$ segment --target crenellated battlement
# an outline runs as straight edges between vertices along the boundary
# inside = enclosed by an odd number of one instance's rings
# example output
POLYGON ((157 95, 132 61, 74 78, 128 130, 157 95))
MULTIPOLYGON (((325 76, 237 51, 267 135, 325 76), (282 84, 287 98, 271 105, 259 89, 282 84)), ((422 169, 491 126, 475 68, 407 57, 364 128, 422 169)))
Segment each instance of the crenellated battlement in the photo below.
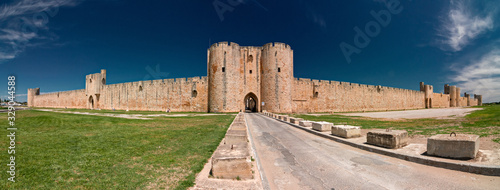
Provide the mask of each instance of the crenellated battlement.
POLYGON ((336 86, 342 86, 348 88, 360 88, 375 89, 379 89, 383 90, 387 89, 388 90, 401 91, 416 92, 420 92, 413 90, 400 88, 390 87, 378 85, 373 85, 361 84, 349 82, 339 81, 327 80, 323 80, 304 78, 295 78, 294 83, 298 84, 307 85, 318 85, 332 88, 336 86))
POLYGON ((233 42, 229 42, 225 41, 224 42, 220 42, 212 44, 209 49, 211 49, 219 47, 229 47, 234 46, 239 47, 239 44, 233 42))
POLYGON ((241 50, 254 51, 261 51, 263 48, 264 47, 258 46, 241 46, 241 50))
POLYGON ((263 44, 263 49, 268 49, 273 48, 277 49, 275 48, 286 50, 291 50, 291 47, 287 44, 280 42, 276 42, 272 43, 268 43, 264 45, 263 44))
POLYGON ((280 42, 274 42, 268 43, 262 46, 241 46, 238 44, 237 43, 224 41, 225 42, 220 42, 212 44, 209 49, 212 49, 220 47, 230 47, 234 46, 239 47, 242 49, 257 49, 259 50, 272 48, 276 49, 291 50, 291 46, 287 44, 280 42))

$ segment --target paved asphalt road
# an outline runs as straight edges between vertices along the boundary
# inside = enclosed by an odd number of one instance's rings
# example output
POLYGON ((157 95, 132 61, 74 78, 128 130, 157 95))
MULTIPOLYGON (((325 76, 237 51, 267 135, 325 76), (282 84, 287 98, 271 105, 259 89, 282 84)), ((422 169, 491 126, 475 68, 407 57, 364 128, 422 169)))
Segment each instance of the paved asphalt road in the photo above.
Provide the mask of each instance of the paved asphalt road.
POLYGON ((433 167, 414 163, 381 155, 358 149, 326 139, 311 134, 286 124, 256 113, 246 115, 253 142, 268 185, 272 189, 398 189, 500 189, 500 177, 495 177, 479 175, 433 167))

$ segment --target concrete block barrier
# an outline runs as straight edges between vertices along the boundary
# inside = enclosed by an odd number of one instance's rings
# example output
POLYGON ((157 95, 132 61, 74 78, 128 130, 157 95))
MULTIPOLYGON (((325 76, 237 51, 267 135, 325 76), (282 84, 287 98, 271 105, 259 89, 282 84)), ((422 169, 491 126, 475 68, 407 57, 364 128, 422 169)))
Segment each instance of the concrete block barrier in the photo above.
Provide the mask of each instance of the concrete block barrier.
POLYGON ((458 134, 453 136, 446 134, 439 134, 431 137, 427 139, 427 154, 442 157, 460 159, 471 159, 475 157, 479 149, 479 136, 477 135, 458 134))
POLYGON ((383 147, 388 148, 394 149, 403 147, 407 145, 408 143, 408 135, 407 131, 403 130, 392 130, 379 129, 368 132, 367 137, 367 143, 370 144, 383 147))
POLYGON ((281 118, 282 121, 289 122, 289 116, 287 115, 282 115, 281 118))
POLYGON ((291 123, 299 125, 301 120, 302 121, 304 120, 302 118, 298 118, 290 117, 290 123, 291 123))
POLYGON ((322 132, 331 131, 331 127, 333 126, 333 123, 331 123, 322 121, 320 122, 313 122, 312 124, 312 128, 315 130, 322 132))
POLYGON ((335 125, 331 127, 331 131, 332 135, 339 136, 345 138, 349 138, 360 137, 361 135, 361 131, 359 126, 341 125, 335 125))
POLYGON ((312 128, 312 124, 314 121, 303 120, 299 122, 299 126, 310 128, 312 128))

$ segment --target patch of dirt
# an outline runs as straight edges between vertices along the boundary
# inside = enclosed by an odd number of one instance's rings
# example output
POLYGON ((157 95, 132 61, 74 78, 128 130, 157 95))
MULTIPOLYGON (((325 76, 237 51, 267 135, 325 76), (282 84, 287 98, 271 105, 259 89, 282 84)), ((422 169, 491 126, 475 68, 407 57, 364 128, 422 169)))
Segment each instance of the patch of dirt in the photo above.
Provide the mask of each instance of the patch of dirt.
POLYGON ((480 137, 480 149, 489 150, 500 149, 500 144, 492 141, 493 139, 498 138, 500 137, 500 136, 489 136, 487 137, 480 137))
POLYGON ((354 116, 358 116, 375 118, 396 119, 418 119, 425 118, 448 119, 454 119, 461 118, 470 113, 477 110, 481 110, 483 108, 435 108, 433 109, 424 109, 416 110, 398 111, 376 112, 354 113, 343 113, 338 115, 354 116))
POLYGON ((412 135, 414 136, 410 136, 409 141, 410 144, 427 144, 427 138, 429 138, 424 135, 412 135))
POLYGON ((158 174, 160 174, 160 176, 155 179, 155 180, 148 183, 146 187, 146 189, 172 189, 178 185, 178 183, 191 173, 191 171, 184 169, 186 168, 180 167, 175 167, 165 168, 161 167, 159 168, 155 168, 153 171, 158 174))

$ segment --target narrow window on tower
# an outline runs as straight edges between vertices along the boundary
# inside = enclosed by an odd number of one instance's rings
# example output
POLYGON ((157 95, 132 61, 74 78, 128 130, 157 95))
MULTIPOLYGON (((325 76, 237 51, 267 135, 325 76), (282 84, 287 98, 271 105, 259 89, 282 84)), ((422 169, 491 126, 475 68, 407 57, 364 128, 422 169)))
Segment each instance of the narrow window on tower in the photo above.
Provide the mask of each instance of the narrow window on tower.
POLYGON ((252 74, 252 70, 249 70, 249 73, 252 74))
POLYGON ((225 67, 222 67, 222 72, 225 72, 225 67))
POLYGON ((279 66, 278 68, 278 72, 281 72, 281 70, 279 66))

